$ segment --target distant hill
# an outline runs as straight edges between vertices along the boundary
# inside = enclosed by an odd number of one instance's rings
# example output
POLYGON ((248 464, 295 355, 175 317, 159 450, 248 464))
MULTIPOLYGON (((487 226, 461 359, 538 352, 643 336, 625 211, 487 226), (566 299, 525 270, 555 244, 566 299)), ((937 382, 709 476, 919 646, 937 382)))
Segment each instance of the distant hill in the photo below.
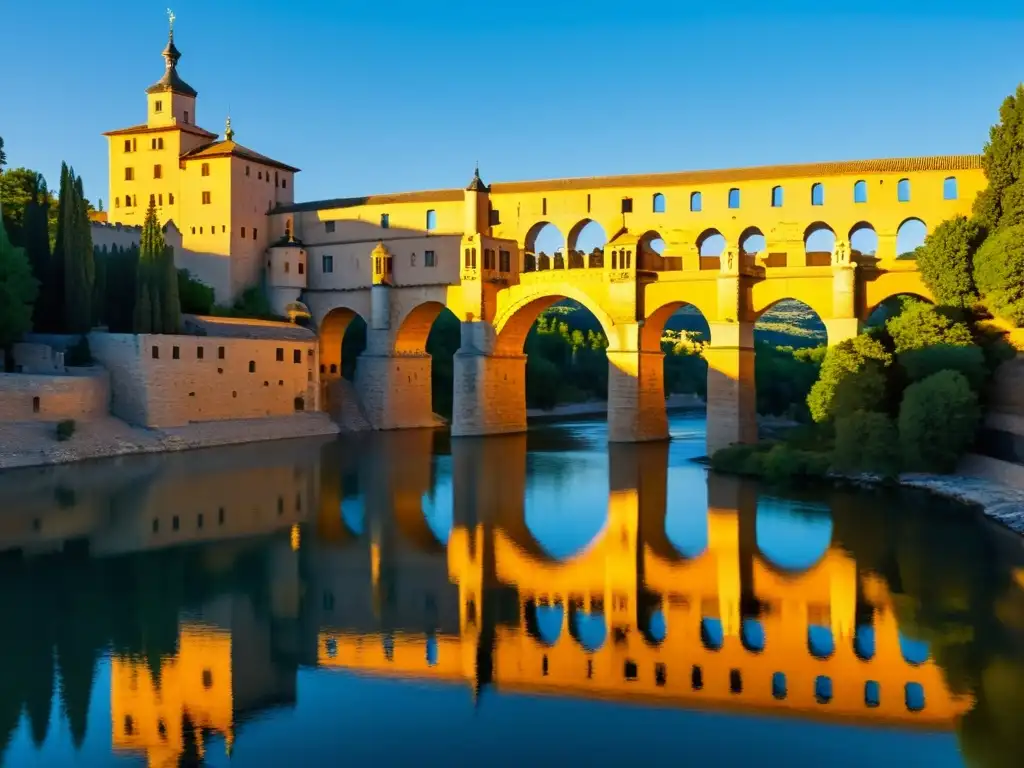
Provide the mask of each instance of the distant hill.
MULTIPOLYGON (((762 316, 755 325, 755 340, 775 346, 791 346, 797 348, 821 346, 826 343, 826 329, 814 311, 802 303, 794 300, 783 300, 762 316)), ((671 317, 666 324, 666 329, 677 331, 683 330, 700 333, 706 339, 709 330, 706 320, 695 308, 689 306, 680 310, 671 317)))

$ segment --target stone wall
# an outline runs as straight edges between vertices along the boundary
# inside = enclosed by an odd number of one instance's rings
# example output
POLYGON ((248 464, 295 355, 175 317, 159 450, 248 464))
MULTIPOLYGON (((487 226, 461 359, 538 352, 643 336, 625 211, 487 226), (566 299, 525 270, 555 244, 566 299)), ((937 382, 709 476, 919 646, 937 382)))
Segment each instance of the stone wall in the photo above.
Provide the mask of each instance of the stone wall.
POLYGON ((112 383, 112 412, 129 423, 152 427, 168 427, 197 422, 282 416, 301 410, 315 410, 319 407, 316 340, 231 338, 214 336, 142 335, 92 333, 90 343, 94 357, 110 370, 112 383))
POLYGON ((71 368, 66 375, 22 374, 0 374, 0 422, 53 421, 72 419, 85 421, 108 416, 110 390, 109 377, 106 372, 96 368, 71 368))

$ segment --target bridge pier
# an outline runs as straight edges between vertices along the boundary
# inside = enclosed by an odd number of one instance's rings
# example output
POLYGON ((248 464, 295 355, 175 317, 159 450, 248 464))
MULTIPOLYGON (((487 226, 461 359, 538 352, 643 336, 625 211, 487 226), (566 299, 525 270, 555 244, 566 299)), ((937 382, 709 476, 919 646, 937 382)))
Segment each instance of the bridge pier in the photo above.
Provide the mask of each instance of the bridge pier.
POLYGON ((608 389, 608 441, 614 443, 642 442, 664 440, 669 436, 664 391, 664 353, 643 351, 613 351, 609 349, 607 353, 609 370, 608 389))
POLYGON ((755 358, 753 343, 753 323, 745 322, 710 323, 711 341, 704 354, 708 364, 707 383, 707 434, 706 443, 708 455, 734 444, 749 444, 757 441, 755 358))
POLYGON ((527 429, 525 398, 526 374, 526 355, 498 356, 487 354, 476 349, 460 349, 454 356, 453 410, 451 432, 453 437, 490 435, 523 432, 527 429))
POLYGON ((431 357, 427 355, 405 355, 397 356, 362 354, 359 359, 354 382, 366 417, 374 430, 385 430, 428 427, 435 426, 431 397, 431 357))

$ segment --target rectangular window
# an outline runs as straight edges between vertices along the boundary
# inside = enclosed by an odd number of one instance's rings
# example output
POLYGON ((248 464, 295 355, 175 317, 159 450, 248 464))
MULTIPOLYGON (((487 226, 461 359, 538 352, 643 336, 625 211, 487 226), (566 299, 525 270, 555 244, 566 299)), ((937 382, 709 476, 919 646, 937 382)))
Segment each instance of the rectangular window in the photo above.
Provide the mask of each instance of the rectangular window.
POLYGON ((208 163, 203 163, 201 166, 201 176, 206 177, 210 175, 210 168, 208 163))
POLYGON ((326 254, 322 256, 322 273, 333 273, 333 255, 326 255, 326 254))
POLYGON ((290 263, 285 261, 284 266, 284 272, 289 274, 290 270, 290 263))
POLYGON ((211 203, 211 191, 202 191, 202 204, 206 205, 211 203))
POLYGON ((164 142, 163 138, 157 138, 157 149, 159 150, 163 150, 164 148, 164 142))
POLYGON ((159 195, 158 193, 158 204, 159 206, 163 206, 163 196, 161 192, 159 195))
POLYGON ((297 266, 299 275, 304 274, 304 264, 300 262, 299 262, 297 266))
POLYGON ((198 345, 197 350, 197 359, 204 359, 204 347, 198 345))
POLYGON ((631 213, 633 209, 633 202, 631 198, 623 198, 621 204, 621 213, 631 213))
POLYGON ((154 345, 152 348, 152 358, 155 359, 159 359, 159 347, 154 345))
POLYGON ((283 348, 276 348, 276 360, 279 362, 283 362, 284 358, 284 352, 283 348))
POLYGON ((189 113, 188 111, 184 111, 184 116, 183 114, 184 120, 182 121, 186 124, 190 123, 189 122, 189 113))
POLYGON ((253 239, 254 241, 257 240, 257 228, 253 228, 253 239))
POLYGON ((424 266, 429 267, 433 267, 436 265, 435 252, 432 250, 425 250, 424 253, 424 266))
POLYGON ((495 209, 490 209, 489 223, 492 227, 500 224, 500 211, 495 209))
POLYGON ((300 364, 302 360, 301 350, 297 349, 293 351, 293 363, 300 364))
POLYGON ((389 214, 382 212, 380 220, 380 227, 385 229, 389 228, 389 214))
POLYGON ((125 181, 132 181, 134 178, 134 170, 130 166, 125 169, 125 181))
POLYGON ((325 233, 334 233, 335 229, 336 221, 326 221, 325 224, 325 233))
POLYGON ((219 347, 218 348, 218 358, 221 359, 225 359, 225 347, 221 346, 219 347))
POLYGON ((162 179, 162 165, 156 164, 153 169, 153 179, 162 179))
POLYGON ((247 165, 245 168, 245 174, 247 177, 250 176, 250 166, 247 165))
POLYGON ((173 193, 169 193, 168 198, 168 203, 171 205, 175 204, 174 203, 174 197, 173 193))
POLYGON ((499 272, 507 273, 511 271, 510 264, 510 251, 504 250, 499 250, 499 272))
POLYGON ((275 171, 274 176, 275 187, 279 187, 279 175, 277 171, 275 171))
POLYGON ((180 348, 177 346, 172 346, 172 359, 180 359, 180 348))
POLYGON ((245 238, 246 236, 246 229, 243 225, 243 227, 241 227, 241 238, 245 238))
POLYGON ((154 103, 154 112, 159 113, 163 111, 163 105, 162 100, 156 100, 154 103))
POLYGON ((287 188, 287 178, 282 178, 281 187, 284 188, 282 189, 287 188))
POLYGON ((262 180, 262 172, 260 169, 258 172, 258 180, 262 180))
POLYGON ((124 142, 124 152, 128 153, 132 152, 131 151, 132 144, 131 139, 125 139, 124 142))

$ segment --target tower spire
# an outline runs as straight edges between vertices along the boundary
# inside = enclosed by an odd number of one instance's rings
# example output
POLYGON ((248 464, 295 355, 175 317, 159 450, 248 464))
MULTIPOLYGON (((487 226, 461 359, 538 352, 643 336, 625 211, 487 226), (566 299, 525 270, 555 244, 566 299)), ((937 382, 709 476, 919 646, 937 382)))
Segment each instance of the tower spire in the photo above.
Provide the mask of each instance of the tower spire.
POLYGON ((229 112, 226 119, 225 136, 225 141, 233 141, 234 133, 231 121, 230 112, 229 112))
POLYGON ((167 91, 193 97, 197 95, 196 91, 181 79, 177 72, 176 66, 182 55, 174 43, 174 26, 176 17, 172 10, 167 9, 168 21, 168 40, 162 55, 165 60, 165 72, 160 81, 147 89, 148 93, 167 91))

